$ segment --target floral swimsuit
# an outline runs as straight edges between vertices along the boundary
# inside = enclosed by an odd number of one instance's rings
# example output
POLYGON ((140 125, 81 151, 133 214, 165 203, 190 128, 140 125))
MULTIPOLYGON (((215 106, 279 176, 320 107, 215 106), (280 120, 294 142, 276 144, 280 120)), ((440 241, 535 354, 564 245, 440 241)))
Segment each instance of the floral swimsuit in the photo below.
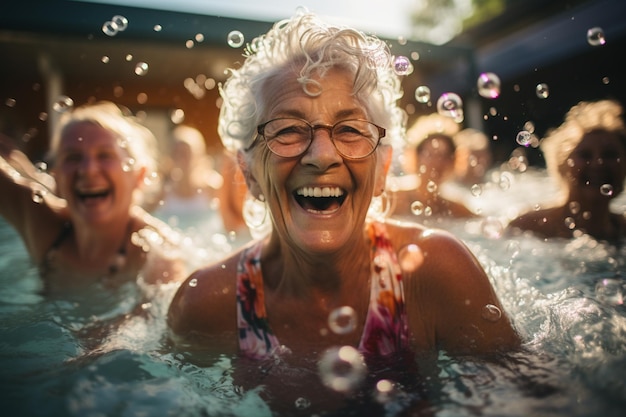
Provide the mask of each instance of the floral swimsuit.
MULTIPOLYGON (((408 329, 401 271, 396 255, 388 238, 384 224, 374 222, 367 225, 367 231, 372 243, 371 252, 371 283, 370 300, 364 328, 359 345, 359 351, 366 356, 385 357, 408 350, 408 329)), ((258 242, 243 251, 238 265, 237 280, 237 301, 239 344, 241 353, 251 358, 260 359, 270 357, 281 345, 269 326, 265 307, 263 281, 260 259, 261 255, 262 242, 258 242)))

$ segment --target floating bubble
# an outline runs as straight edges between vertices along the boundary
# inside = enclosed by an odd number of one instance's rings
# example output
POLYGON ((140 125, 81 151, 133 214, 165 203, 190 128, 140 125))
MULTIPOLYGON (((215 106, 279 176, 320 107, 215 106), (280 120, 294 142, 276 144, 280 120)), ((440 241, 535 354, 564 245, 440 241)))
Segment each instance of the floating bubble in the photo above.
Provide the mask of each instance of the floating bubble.
POLYGON ((475 184, 471 186, 470 190, 471 194, 475 197, 477 197, 481 195, 483 190, 482 191, 482 186, 479 184, 475 184))
POLYGON ((110 62, 110 58, 109 57, 105 55, 106 56, 102 56, 101 61, 102 63, 106 63, 105 64, 110 62))
POLYGON ((140 63, 137 63, 134 70, 135 74, 139 76, 143 76, 147 74, 149 67, 147 63, 143 62, 138 62, 140 63))
POLYGON ((230 47, 234 48, 238 48, 242 46, 245 40, 244 36, 242 32, 237 30, 233 30, 228 34, 227 38, 227 42, 230 47))
POLYGON ((205 38, 203 34, 201 33, 197 33, 194 38, 196 42, 203 42, 205 38))
POLYGON ((596 284, 595 291, 597 297, 601 302, 606 303, 612 305, 624 305, 624 289, 621 280, 616 279, 612 278, 606 278, 608 279, 603 279, 596 284))
POLYGON ((162 30, 162 26, 160 24, 156 24, 155 26, 154 24, 153 30, 156 32, 160 32, 162 30))
POLYGON ((427 191, 430 193, 434 193, 436 192, 438 187, 436 182, 432 181, 429 181, 427 184, 427 191))
POLYGON ((362 356, 357 349, 350 346, 344 346, 331 348, 325 351, 318 363, 318 369, 322 382, 328 387, 338 392, 344 393, 348 393, 356 389, 362 382, 367 372, 367 369, 362 356))
POLYGON ((447 92, 442 94, 439 98, 437 102, 437 110, 440 115, 450 117, 457 119, 463 112, 462 110, 463 102, 459 95, 451 92, 447 92))
POLYGON ((605 196, 612 196, 614 192, 613 186, 610 184, 602 184, 600 188, 600 193, 605 196))
POLYGON ((516 142, 520 145, 527 147, 531 144, 532 140, 532 136, 530 132, 524 130, 519 132, 518 133, 516 137, 516 142))
POLYGON ((120 31, 125 31, 128 26, 128 19, 125 17, 121 15, 115 15, 111 20, 111 22, 115 24, 117 26, 117 30, 120 31))
POLYGON ((192 278, 190 281, 189 279, 188 286, 192 287, 196 287, 198 283, 196 278, 192 278))
POLYGON ((500 94, 501 82, 499 77, 495 73, 487 72, 482 74, 478 77, 477 84, 478 92, 481 96, 486 98, 493 99, 497 98, 500 94))
POLYGON ((409 74, 411 70, 411 66, 412 66, 409 59, 405 56, 398 56, 394 58, 393 69, 394 67, 394 72, 398 75, 405 75, 409 74))
POLYGON ((5 101, 5 105, 8 107, 12 108, 15 107, 16 104, 16 100, 13 98, 7 98, 5 101))
POLYGON ((59 113, 64 113, 72 109, 74 105, 73 101, 70 97, 62 95, 57 100, 53 105, 53 110, 59 113))
POLYGON ((398 259, 401 269, 406 272, 413 272, 419 268, 423 264, 424 258, 423 253, 418 245, 414 244, 409 244, 400 249, 398 255, 398 259))
POLYGON ((579 202, 575 201, 571 202, 570 202, 568 206, 570 211, 572 214, 576 214, 580 212, 580 210, 581 206, 579 202))
POLYGON ((190 39, 185 42, 185 45, 187 49, 192 49, 195 45, 194 41, 190 39))
POLYGON ((481 231, 484 236, 490 239, 498 239, 503 235, 504 228, 501 222, 495 217, 489 216, 482 220, 481 226, 481 231))
POLYGON ((481 314, 483 319, 493 322, 495 322, 501 319, 502 315, 502 313, 500 309, 496 306, 491 304, 488 304, 483 307, 482 312, 481 314))
POLYGON ((103 33, 107 35, 108 36, 114 36, 118 33, 119 29, 116 23, 112 21, 107 21, 103 24, 102 29, 103 33))
POLYGON ((355 311, 352 307, 348 306, 343 306, 333 310, 329 315, 328 320, 328 324, 330 329, 336 334, 347 334, 352 332, 355 330, 357 323, 357 316, 355 311))
POLYGON ((576 225, 575 220, 573 217, 569 217, 569 216, 564 219, 564 225, 570 230, 571 230, 575 229, 576 225))
POLYGON ((415 93, 415 99, 420 103, 428 103, 430 100, 431 96, 431 92, 428 86, 420 86, 416 88, 415 93))
POLYGON ((415 201, 411 203, 410 208, 411 212, 415 215, 418 216, 424 213, 424 204, 421 202, 419 201, 415 201))
POLYGON ((545 83, 540 83, 536 86, 535 90, 537 97, 543 99, 548 98, 549 94, 549 88, 547 84, 545 83))
POLYGON ((606 43, 605 35, 603 29, 600 27, 594 27, 587 30, 587 40, 590 45, 595 46, 600 46, 606 43))

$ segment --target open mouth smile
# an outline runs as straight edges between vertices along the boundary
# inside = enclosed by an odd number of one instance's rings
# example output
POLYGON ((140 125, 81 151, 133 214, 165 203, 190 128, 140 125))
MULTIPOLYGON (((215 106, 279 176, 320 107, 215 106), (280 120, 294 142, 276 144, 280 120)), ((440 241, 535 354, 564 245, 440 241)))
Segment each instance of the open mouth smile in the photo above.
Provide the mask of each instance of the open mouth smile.
POLYGON ((81 191, 81 190, 76 191, 76 195, 80 201, 85 203, 94 202, 107 198, 112 192, 108 189, 104 189, 100 190, 89 190, 85 191, 85 190, 81 191))
POLYGON ((338 187, 302 187, 294 191, 294 197, 297 203, 304 209, 309 212, 317 214, 329 214, 337 211, 342 205, 347 195, 344 190, 338 187))

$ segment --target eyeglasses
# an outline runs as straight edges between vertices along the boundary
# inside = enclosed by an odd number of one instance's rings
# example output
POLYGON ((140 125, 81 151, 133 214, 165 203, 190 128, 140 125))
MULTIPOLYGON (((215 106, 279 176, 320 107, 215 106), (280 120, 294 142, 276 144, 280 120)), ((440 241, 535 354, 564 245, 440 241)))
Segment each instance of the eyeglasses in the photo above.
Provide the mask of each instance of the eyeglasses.
POLYGON ((349 159, 362 159, 372 154, 386 133, 385 129, 368 121, 357 119, 340 121, 332 125, 313 125, 304 120, 296 118, 277 118, 264 123, 257 127, 257 131, 264 139, 266 144, 270 151, 279 156, 287 158, 297 157, 305 153, 310 146, 316 129, 325 129, 329 131, 331 141, 342 156, 349 159))

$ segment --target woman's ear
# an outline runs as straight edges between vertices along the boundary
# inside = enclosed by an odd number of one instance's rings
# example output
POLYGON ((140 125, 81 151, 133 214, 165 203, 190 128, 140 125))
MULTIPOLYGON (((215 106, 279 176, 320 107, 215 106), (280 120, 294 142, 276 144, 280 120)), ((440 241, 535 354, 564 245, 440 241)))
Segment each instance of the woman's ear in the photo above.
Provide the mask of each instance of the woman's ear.
POLYGON ((244 178, 248 189, 251 195, 259 200, 263 194, 261 189, 255 177, 251 173, 251 171, 247 159, 244 154, 240 149, 237 153, 237 162, 242 174, 244 178))

